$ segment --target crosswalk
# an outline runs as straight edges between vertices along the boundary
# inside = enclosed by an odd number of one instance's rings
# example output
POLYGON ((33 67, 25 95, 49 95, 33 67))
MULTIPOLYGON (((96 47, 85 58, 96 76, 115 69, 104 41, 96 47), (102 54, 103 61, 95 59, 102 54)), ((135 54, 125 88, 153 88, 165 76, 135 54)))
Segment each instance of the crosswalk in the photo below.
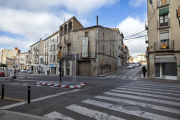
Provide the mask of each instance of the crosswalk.
POLYGON ((117 88, 106 92, 101 95, 95 96, 91 99, 86 99, 77 104, 73 104, 66 107, 64 108, 67 110, 72 113, 64 115, 58 111, 54 111, 48 114, 44 115, 44 117, 55 119, 68 120, 77 120, 83 116, 88 118, 85 119, 108 120, 137 120, 141 119, 141 120, 145 119, 158 120, 179 120, 180 118, 180 85, 158 83, 150 82, 136 81, 134 82, 117 88), (72 114, 76 114, 75 119, 72 114))
POLYGON ((102 78, 100 79, 116 79, 129 80, 138 80, 140 78, 137 76, 128 76, 114 75, 110 75, 102 78))

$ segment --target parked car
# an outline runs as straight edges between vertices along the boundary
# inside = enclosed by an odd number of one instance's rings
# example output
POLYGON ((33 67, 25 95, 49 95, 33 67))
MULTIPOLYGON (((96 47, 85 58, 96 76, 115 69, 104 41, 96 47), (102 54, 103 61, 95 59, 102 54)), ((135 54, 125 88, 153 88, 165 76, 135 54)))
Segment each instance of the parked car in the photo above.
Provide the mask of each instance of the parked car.
POLYGON ((127 69, 131 69, 134 68, 132 64, 129 64, 127 67, 127 69))
POLYGON ((140 65, 138 66, 141 66, 143 64, 139 62, 136 63, 140 65))
POLYGON ((26 72, 29 74, 33 74, 33 71, 29 70, 26 72))
POLYGON ((140 66, 137 62, 135 65, 136 67, 140 66))
POLYGON ((5 72, 0 72, 0 77, 5 77, 5 72))

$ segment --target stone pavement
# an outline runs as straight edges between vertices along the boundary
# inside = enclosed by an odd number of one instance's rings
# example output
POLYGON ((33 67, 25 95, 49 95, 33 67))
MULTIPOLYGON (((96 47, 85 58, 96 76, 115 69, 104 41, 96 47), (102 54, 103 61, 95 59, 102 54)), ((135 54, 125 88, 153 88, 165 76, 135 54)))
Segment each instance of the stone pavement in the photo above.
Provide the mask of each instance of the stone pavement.
POLYGON ((53 120, 51 119, 39 116, 33 115, 22 113, 10 111, 4 110, 0 110, 0 120, 53 120))

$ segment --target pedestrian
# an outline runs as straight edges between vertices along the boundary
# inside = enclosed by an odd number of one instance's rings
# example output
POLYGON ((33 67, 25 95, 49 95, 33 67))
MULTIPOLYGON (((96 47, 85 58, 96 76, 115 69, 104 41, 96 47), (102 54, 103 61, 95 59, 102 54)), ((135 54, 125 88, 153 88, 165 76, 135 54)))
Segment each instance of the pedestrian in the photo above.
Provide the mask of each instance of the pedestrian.
POLYGON ((39 73, 40 75, 40 71, 39 69, 39 73))
POLYGON ((145 79, 146 75, 147 70, 145 66, 142 67, 142 71, 145 79))

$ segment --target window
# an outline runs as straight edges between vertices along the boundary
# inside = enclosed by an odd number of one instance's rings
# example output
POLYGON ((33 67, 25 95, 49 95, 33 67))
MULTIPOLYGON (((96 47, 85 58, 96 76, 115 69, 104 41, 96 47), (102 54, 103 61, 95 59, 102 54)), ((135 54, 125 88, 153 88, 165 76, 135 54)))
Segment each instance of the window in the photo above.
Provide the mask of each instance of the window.
POLYGON ((158 6, 162 6, 168 4, 169 4, 169 0, 158 0, 158 6))
POLYGON ((168 14, 164 14, 159 16, 159 21, 160 27, 167 26, 168 26, 168 14))
POLYGON ((85 37, 88 37, 88 32, 85 32, 85 37))
POLYGON ((64 43, 66 43, 66 36, 64 36, 64 43))
POLYGON ((52 55, 50 55, 50 62, 52 62, 52 55))
POLYGON ((169 31, 160 31, 160 48, 163 49, 169 49, 169 31))
POLYGON ((55 50, 55 44, 52 46, 54 46, 53 49, 54 52, 55 50))
POLYGON ((110 57, 111 55, 111 49, 110 51, 110 57))
POLYGON ((28 58, 28 55, 25 57, 28 58))
POLYGON ((110 46, 111 44, 111 37, 110 39, 110 46))
POLYGON ((55 55, 53 55, 53 62, 55 62, 55 55))
POLYGON ((113 52, 113 58, 114 56, 114 50, 113 52))
POLYGON ((104 39, 104 32, 103 34, 103 41, 104 39))

